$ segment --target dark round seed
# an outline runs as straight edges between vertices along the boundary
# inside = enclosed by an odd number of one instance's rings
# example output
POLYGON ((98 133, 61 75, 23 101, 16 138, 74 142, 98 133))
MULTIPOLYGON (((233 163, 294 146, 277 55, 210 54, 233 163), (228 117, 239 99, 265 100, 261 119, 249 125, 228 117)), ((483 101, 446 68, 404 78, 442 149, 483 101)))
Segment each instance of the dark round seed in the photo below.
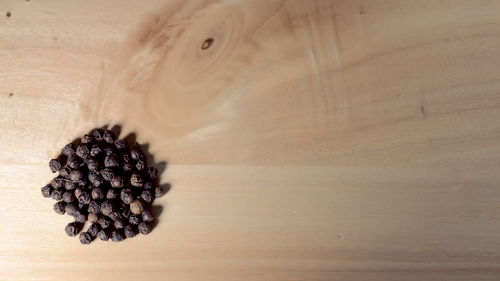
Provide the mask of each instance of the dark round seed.
POLYGON ((79 211, 76 211, 73 215, 75 219, 75 221, 81 223, 85 223, 87 219, 87 217, 82 211, 78 210, 79 211))
POLYGON ((57 178, 53 178, 51 182, 51 186, 55 189, 57 189, 61 188, 64 184, 64 180, 62 178, 56 177, 57 178))
POLYGON ((43 197, 47 198, 51 197, 51 195, 53 191, 53 189, 51 185, 47 184, 47 185, 41 188, 41 192, 43 196, 43 197))
POLYGON ((115 176, 111 181, 111 183, 110 181, 112 187, 115 188, 122 188, 123 186, 123 179, 119 176, 115 176))
POLYGON ((137 161, 137 162, 135 166, 138 171, 142 171, 146 168, 146 164, 145 161, 144 161, 140 159, 138 160, 137 161))
POLYGON ((121 218, 120 213, 116 211, 112 211, 114 212, 111 212, 108 216, 110 219, 114 221, 121 218))
POLYGON ((126 141, 122 139, 119 139, 115 141, 115 147, 119 150, 126 150, 128 146, 127 145, 126 141))
POLYGON ((129 238, 131 238, 137 235, 137 232, 134 226, 130 225, 126 225, 124 228, 124 232, 126 237, 129 238))
POLYGON ((59 176, 60 176, 67 179, 68 177, 69 179, 69 175, 71 171, 72 170, 68 167, 66 167, 62 168, 59 172, 59 176))
POLYGON ((122 154, 122 162, 125 163, 129 163, 130 161, 130 155, 126 153, 122 154))
POLYGON ((135 187, 142 187, 143 183, 143 181, 142 177, 138 174, 135 173, 131 176, 130 181, 131 185, 135 187))
POLYGON ((72 143, 68 144, 61 150, 61 154, 68 156, 74 154, 75 150, 75 149, 72 143))
POLYGON ((74 222, 67 224, 67 226, 65 227, 65 231, 68 236, 73 237, 77 235, 80 232, 81 228, 81 224, 80 224, 76 222, 74 222))
POLYGON ((99 188, 96 188, 92 189, 91 195, 92 199, 97 200, 103 199, 104 197, 104 193, 103 189, 99 188))
POLYGON ((67 205, 66 203, 65 209, 65 213, 71 216, 73 216, 78 209, 77 205, 74 203, 68 203, 67 205))
POLYGON ((126 204, 124 203, 122 203, 121 209, 121 213, 120 211, 122 217, 126 219, 128 219, 129 218, 131 214, 130 210, 126 204))
POLYGON ((79 145, 76 150, 76 155, 81 158, 84 159, 88 157, 90 153, 88 147, 82 144, 83 145, 79 145))
POLYGON ((131 172, 133 169, 133 165, 130 163, 124 163, 122 167, 122 170, 127 173, 131 172))
POLYGON ((111 240, 114 242, 120 242, 124 240, 124 238, 122 234, 121 235, 120 231, 116 230, 111 232, 111 240))
POLYGON ((101 170, 101 174, 104 180, 109 181, 111 181, 115 176, 113 171, 109 168, 104 168, 106 169, 101 170))
POLYGON ((81 159, 78 157, 74 155, 70 155, 67 160, 67 166, 71 168, 72 169, 76 169, 80 166, 81 162, 81 159))
POLYGON ((54 173, 60 170, 61 170, 62 166, 59 160, 57 159, 51 159, 49 162, 49 166, 52 173, 54 173))
POLYGON ((107 191, 106 198, 107 199, 116 199, 120 197, 120 191, 116 189, 110 189, 107 191))
POLYGON ((99 218, 100 217, 96 214, 90 213, 88 215, 88 220, 90 223, 94 223, 98 222, 99 218))
POLYGON ((90 152, 90 156, 94 157, 98 156, 103 153, 103 151, 97 144, 93 144, 91 148, 89 154, 90 152))
POLYGON ((150 233, 151 231, 151 225, 149 223, 145 222, 141 222, 140 224, 139 222, 138 228, 139 232, 144 235, 146 235, 150 233))
POLYGON ((111 144, 114 143, 115 137, 114 133, 113 132, 109 130, 105 130, 103 136, 104 141, 106 141, 106 142, 111 144))
POLYGON ((89 193, 85 191, 84 192, 83 191, 79 197, 78 196, 78 201, 83 204, 88 205, 86 204, 90 204, 91 200, 91 197, 89 193))
POLYGON ((112 222, 109 218, 103 216, 99 218, 98 222, 102 228, 108 228, 110 226, 112 222))
POLYGON ((137 215, 141 214, 144 210, 144 206, 142 200, 138 199, 137 199, 130 203, 130 209, 132 213, 137 215))
POLYGON ((66 203, 62 201, 58 201, 60 202, 56 202, 53 206, 54 211, 59 214, 61 214, 61 215, 65 213, 65 207, 66 203))
POLYGON ((76 188, 74 192, 75 198, 79 198, 82 194, 84 191, 85 190, 81 187, 77 188, 76 188))
POLYGON ((52 196, 53 199, 58 201, 61 200, 62 200, 63 190, 59 189, 57 189, 53 191, 51 196, 52 196))
POLYGON ((107 167, 112 168, 117 167, 120 165, 119 158, 116 154, 111 154, 106 156, 104 162, 104 166, 107 167))
POLYGON ((153 199, 153 195, 151 191, 149 190, 144 190, 143 192, 142 190, 141 196, 140 194, 141 199, 148 203, 151 203, 153 199))
POLYGON ((77 183, 70 181, 66 181, 64 184, 65 189, 71 191, 71 190, 75 190, 77 187, 77 183))
POLYGON ((104 148, 104 153, 106 156, 115 153, 115 149, 112 147, 109 146, 104 148))
POLYGON ((87 167, 90 171, 94 172, 98 172, 99 168, 100 168, 99 165, 98 161, 94 159, 88 158, 86 159, 90 159, 87 162, 87 167))
POLYGON ((132 193, 131 189, 127 188, 124 189, 123 188, 120 194, 120 199, 126 204, 130 204, 134 199, 133 193, 132 193))
POLYGON ((156 187, 155 190, 155 198, 159 198, 159 197, 163 196, 164 192, 162 187, 156 187))
POLYGON ((96 237, 98 233, 101 229, 100 225, 98 223, 94 223, 88 228, 87 232, 92 236, 90 237, 96 237))
POLYGON ((88 212, 91 213, 96 214, 100 213, 100 209, 101 209, 99 204, 94 201, 91 201, 88 208, 88 212))
POLYGON ((89 180, 93 187, 97 187, 101 186, 104 182, 104 180, 102 176, 94 172, 90 172, 89 175, 89 180))
POLYGON ((97 141, 102 141, 103 139, 102 135, 102 131, 98 129, 94 130, 92 134, 93 138, 97 141))
POLYGON ((71 171, 69 176, 70 180, 74 181, 78 181, 83 178, 84 175, 82 171, 78 169, 76 169, 71 171))
POLYGON ((90 234, 86 232, 82 232, 81 234, 80 232, 79 239, 82 244, 90 244, 92 242, 92 238, 90 234))
POLYGON ((70 203, 74 201, 75 199, 74 195, 72 191, 67 191, 63 193, 62 200, 67 203, 70 203))
POLYGON ((122 219, 119 219, 115 220, 113 224, 115 228, 116 229, 120 229, 124 228, 125 224, 123 220, 122 219))
POLYGON ((157 178, 159 173, 158 169, 154 167, 150 167, 148 170, 149 177, 152 179, 156 179, 157 178))
POLYGON ((141 221, 141 220, 140 216, 136 215, 132 215, 134 214, 130 215, 129 220, 130 223, 134 225, 138 225, 141 221))
MULTIPOLYGON (((87 211, 85 210, 87 207, 85 204, 81 203, 80 203, 78 201, 78 209, 83 211, 87 211)), ((77 202, 76 200, 75 203, 77 202)))
POLYGON ((107 200, 105 200, 101 205, 101 211, 104 215, 108 216, 113 210, 113 206, 111 202, 107 200))
POLYGON ((136 147, 137 148, 133 148, 130 152, 130 155, 133 160, 140 160, 138 159, 143 158, 142 155, 141 151, 136 147))
POLYGON ((143 185, 143 189, 148 190, 153 188, 153 186, 152 182, 147 181, 147 183, 146 181, 143 185))
POLYGON ((109 240, 109 236, 107 230, 103 229, 98 233, 98 238, 103 241, 107 241, 109 240))
POLYGON ((152 214, 150 210, 144 210, 142 214, 142 220, 146 222, 152 222, 153 220, 154 219, 152 214))
POLYGON ((93 141, 93 139, 91 135, 87 134, 85 134, 81 139, 81 143, 86 144, 92 143, 93 141))

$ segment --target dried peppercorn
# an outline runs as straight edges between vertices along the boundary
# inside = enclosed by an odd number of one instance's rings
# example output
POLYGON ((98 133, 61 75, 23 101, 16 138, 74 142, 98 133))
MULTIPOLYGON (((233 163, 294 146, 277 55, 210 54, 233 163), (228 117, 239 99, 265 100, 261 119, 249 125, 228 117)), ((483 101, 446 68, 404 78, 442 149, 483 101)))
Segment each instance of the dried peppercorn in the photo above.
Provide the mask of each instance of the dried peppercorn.
POLYGON ((45 186, 41 188, 41 192, 43 196, 43 197, 47 198, 51 197, 53 190, 52 186, 48 184, 48 185, 45 186))
POLYGON ((108 168, 112 168, 119 167, 120 163, 119 161, 119 157, 115 154, 110 154, 106 156, 104 162, 104 166, 108 168))
POLYGON ((111 181, 115 176, 115 175, 112 169, 108 168, 104 168, 106 169, 101 170, 101 175, 103 178, 103 179, 107 181, 111 181))
POLYGON ((53 199, 57 201, 62 200, 63 190, 59 189, 55 189, 52 193, 51 195, 53 199))
POLYGON ((78 169, 77 169, 70 171, 69 179, 73 181, 78 181, 82 179, 84 175, 82 171, 78 169))
POLYGON ((126 204, 130 204, 134 199, 134 197, 131 189, 127 188, 125 188, 121 190, 120 196, 121 200, 126 204))
POLYGON ((142 213, 144 210, 144 206, 142 200, 138 199, 137 199, 130 203, 130 209, 132 213, 137 215, 142 213))
POLYGON ((97 200, 103 199, 104 197, 104 192, 102 188, 97 188, 99 187, 92 189, 91 195, 92 199, 97 200))
POLYGON ((140 196, 142 200, 148 203, 151 203, 154 198, 153 199, 153 195, 151 191, 149 190, 145 190, 143 191, 142 191, 140 196))
POLYGON ((125 163, 129 163, 130 161, 130 155, 126 153, 122 154, 122 162, 125 163))
POLYGON ((93 172, 89 172, 89 174, 88 178, 93 187, 100 187, 104 182, 104 180, 102 176, 98 174, 93 172))
POLYGON ((115 153, 115 149, 112 147, 108 146, 104 148, 104 153, 106 156, 115 153))
POLYGON ((120 229, 124 228, 125 224, 123 220, 122 219, 118 219, 114 221, 113 225, 115 229, 120 229))
POLYGON ((102 228, 107 228, 111 225, 112 221, 107 217, 103 216, 99 218, 98 222, 102 228))
POLYGON ((74 201, 75 199, 73 192, 69 191, 67 191, 63 193, 62 200, 67 203, 70 203, 74 201))
POLYGON ((146 235, 150 233, 151 231, 151 225, 149 223, 145 222, 141 222, 140 224, 139 222, 138 228, 139 232, 144 235, 146 235))
POLYGON ((64 184, 64 180, 61 178, 57 177, 55 178, 51 181, 51 185, 54 189, 58 189, 62 187, 64 184))
POLYGON ((68 144, 61 150, 61 154, 64 155, 68 156, 73 154, 75 153, 75 149, 73 145, 73 144, 70 143, 68 144))
POLYGON ((115 141, 115 147, 119 150, 125 150, 129 147, 128 146, 125 140, 121 139, 119 139, 115 141))
POLYGON ((111 240, 114 242, 120 242, 124 240, 124 238, 120 231, 118 230, 116 230, 111 232, 111 240))
POLYGON ((142 214, 142 220, 146 222, 152 222, 153 220, 153 216, 151 212, 152 211, 146 210, 144 210, 142 214))
POLYGON ((74 192, 75 198, 79 198, 84 191, 85 190, 81 187, 77 187, 79 188, 76 188, 74 192))
POLYGON ((79 202, 86 205, 90 204, 91 200, 91 197, 89 193, 85 191, 84 190, 78 198, 78 202, 79 202))
POLYGON ((89 170, 90 171, 94 172, 98 172, 100 167, 99 162, 97 160, 90 158, 86 158, 90 160, 87 161, 87 167, 89 170))
POLYGON ((83 223, 85 223, 87 220, 87 216, 80 210, 76 211, 73 215, 73 218, 74 216, 76 222, 83 223))
POLYGON ((124 227, 124 231, 125 235, 127 238, 131 238, 137 235, 137 232, 134 226, 132 225, 127 225, 124 227))
POLYGON ((143 180, 140 174, 135 173, 131 176, 130 181, 131 185, 135 187, 142 187, 143 183, 143 180))
POLYGON ((105 130, 103 136, 104 141, 108 143, 113 144, 115 139, 115 136, 113 132, 109 130, 105 130))
POLYGON ((70 181, 66 181, 64 184, 65 189, 69 191, 75 190, 77 187, 77 183, 70 181))
POLYGON ((102 202, 101 207, 101 211, 104 215, 108 216, 113 210, 113 206, 111 202, 107 200, 106 200, 102 202))
POLYGON ((145 182, 143 185, 143 189, 148 190, 153 188, 153 184, 149 181, 145 182))
POLYGON ((66 165, 72 169, 77 169, 81 164, 82 163, 80 158, 75 155, 70 155, 67 160, 66 165))
POLYGON ((133 171, 133 165, 130 163, 124 163, 122 167, 123 172, 128 173, 133 171))
POLYGON ((59 160, 57 159, 51 159, 49 162, 49 166, 52 173, 59 172, 57 171, 61 170, 62 166, 59 160))
POLYGON ((81 234, 80 232, 79 239, 82 244, 90 244, 92 242, 92 238, 90 234, 86 232, 82 232, 81 234))
POLYGON ((103 151, 99 145, 96 144, 92 145, 92 146, 89 152, 89 153, 91 157, 96 157, 102 154, 103 152, 103 151))
POLYGON ((137 161, 135 166, 138 171, 143 171, 146 167, 146 165, 145 161, 144 161, 140 159, 138 160, 137 161))
POLYGON ((65 207, 66 203, 62 201, 58 201, 60 202, 56 202, 53 206, 54 211, 59 214, 61 214, 61 215, 65 213, 65 207))
POLYGON ((67 205, 66 203, 65 209, 65 213, 71 216, 75 215, 74 214, 78 209, 77 205, 74 203, 68 203, 67 205))
POLYGON ((70 175, 71 169, 68 167, 63 167, 59 172, 59 176, 67 179, 68 177, 69 179, 69 173, 70 175))
POLYGON ((120 191, 116 189, 110 189, 107 191, 106 198, 107 199, 116 199, 120 197, 120 191))
POLYGON ((99 216, 97 214, 89 213, 87 219, 90 223, 94 223, 98 222, 99 218, 99 216))
POLYGON ((149 169, 148 167, 148 174, 151 179, 155 179, 157 178, 159 173, 158 169, 154 167, 150 167, 149 169))
POLYGON ((130 155, 133 160, 138 160, 142 158, 143 158, 142 154, 138 148, 136 147, 131 150, 130 155))
POLYGON ((93 142, 93 139, 91 135, 87 134, 85 134, 81 139, 82 144, 89 144, 93 142))
POLYGON ((94 223, 88 228, 87 232, 92 236, 90 237, 96 237, 98 233, 101 229, 100 225, 98 223, 94 223))
POLYGON ((76 222, 74 222, 67 224, 67 226, 65 228, 65 232, 68 236, 73 237, 77 235, 80 232, 81 228, 81 224, 80 224, 76 222))
POLYGON ((122 203, 121 211, 120 213, 123 218, 127 219, 129 218, 131 214, 130 210, 126 204, 124 203, 122 203))
POLYGON ((90 152, 87 146, 82 144, 77 147, 75 154, 79 157, 83 159, 85 159, 89 156, 90 152))
POLYGON ((93 138, 97 141, 102 141, 103 139, 102 135, 102 131, 98 129, 94 130, 92 134, 93 138))
POLYGON ((101 229, 103 230, 100 230, 98 234, 98 238, 103 241, 107 241, 109 240, 109 236, 107 230, 105 229, 101 229))
POLYGON ((94 201, 91 201, 88 208, 88 212, 91 213, 96 214, 100 213, 101 209, 100 205, 94 201))
POLYGON ((115 188, 122 188, 124 184, 123 183, 123 179, 119 176, 115 176, 110 182, 112 187, 115 188))
POLYGON ((110 219, 114 221, 120 218, 121 217, 119 212, 115 211, 112 211, 108 216, 110 219))
POLYGON ((129 222, 134 225, 138 225, 141 221, 141 217, 137 215, 132 214, 132 215, 129 216, 129 222))

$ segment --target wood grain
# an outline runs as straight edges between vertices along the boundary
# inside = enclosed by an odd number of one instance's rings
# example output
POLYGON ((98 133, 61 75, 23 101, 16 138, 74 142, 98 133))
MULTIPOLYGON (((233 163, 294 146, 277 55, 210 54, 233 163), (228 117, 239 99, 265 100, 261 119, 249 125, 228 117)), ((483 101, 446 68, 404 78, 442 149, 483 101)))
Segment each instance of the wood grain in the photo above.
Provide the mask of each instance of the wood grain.
POLYGON ((498 140, 500 136, 500 1, 433 0, 411 1, 388 0, 288 1, 95 1, 0 1, 0 220, 0 280, 487 280, 500 279, 500 149, 498 140), (107 124, 122 125, 122 134, 136 133, 139 142, 147 143, 156 160, 169 162, 163 181, 172 183, 172 190, 157 202, 163 207, 157 228, 147 237, 141 237, 118 244, 97 242, 87 247, 65 236, 63 229, 70 217, 53 214, 51 201, 42 199, 39 189, 52 177, 46 164, 64 144, 92 128, 107 124), (212 38, 211 47, 202 49, 203 41, 212 38))

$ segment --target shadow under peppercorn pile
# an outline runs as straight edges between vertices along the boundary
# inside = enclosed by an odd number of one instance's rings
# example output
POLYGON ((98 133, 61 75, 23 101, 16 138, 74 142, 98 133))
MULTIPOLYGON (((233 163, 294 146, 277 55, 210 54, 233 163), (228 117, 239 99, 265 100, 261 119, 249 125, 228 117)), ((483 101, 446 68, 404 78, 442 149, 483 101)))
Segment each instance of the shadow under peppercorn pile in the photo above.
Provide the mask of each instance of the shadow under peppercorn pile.
POLYGON ((166 169, 167 162, 157 163, 150 167, 147 162, 154 163, 154 157, 148 151, 148 144, 142 145, 137 144, 136 135, 132 133, 122 139, 115 138, 121 134, 121 126, 115 126, 108 130, 107 126, 98 128, 66 145, 56 159, 50 160, 49 167, 53 173, 60 173, 50 183, 42 188, 42 196, 51 197, 57 201, 54 205, 55 212, 59 214, 67 214, 73 216, 75 220, 66 226, 65 231, 68 236, 76 236, 84 227, 87 220, 91 223, 85 232, 80 232, 80 243, 88 244, 97 237, 103 240, 121 241, 126 238, 132 238, 139 232, 146 235, 157 225, 157 218, 162 211, 162 207, 158 205, 152 206, 154 200, 170 190, 170 184, 158 186, 159 179, 166 169))

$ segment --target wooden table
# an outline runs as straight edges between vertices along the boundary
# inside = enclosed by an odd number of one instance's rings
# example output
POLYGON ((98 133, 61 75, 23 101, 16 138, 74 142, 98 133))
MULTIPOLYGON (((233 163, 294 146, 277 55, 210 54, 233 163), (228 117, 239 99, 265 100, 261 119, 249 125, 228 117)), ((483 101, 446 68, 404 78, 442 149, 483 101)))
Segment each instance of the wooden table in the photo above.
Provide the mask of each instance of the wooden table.
POLYGON ((500 280, 500 1, 432 0, 410 1, 347 0, 341 1, 174 1, 92 0, 80 1, 4 0, 0 2, 0 250, 0 280, 436 280, 500 280), (51 200, 42 198, 39 189, 52 178, 47 163, 66 143, 96 126, 121 125, 122 136, 134 133, 139 142, 147 143, 156 163, 169 162, 161 182, 173 184, 169 194, 155 202, 162 208, 157 228, 149 235, 114 244, 98 241, 86 247, 65 235, 63 230, 70 217, 54 214, 51 200))

